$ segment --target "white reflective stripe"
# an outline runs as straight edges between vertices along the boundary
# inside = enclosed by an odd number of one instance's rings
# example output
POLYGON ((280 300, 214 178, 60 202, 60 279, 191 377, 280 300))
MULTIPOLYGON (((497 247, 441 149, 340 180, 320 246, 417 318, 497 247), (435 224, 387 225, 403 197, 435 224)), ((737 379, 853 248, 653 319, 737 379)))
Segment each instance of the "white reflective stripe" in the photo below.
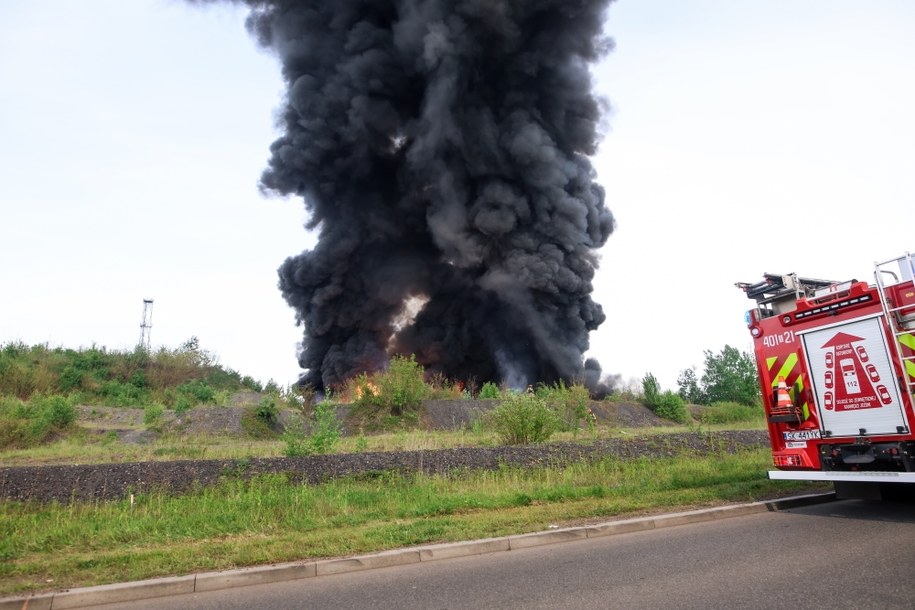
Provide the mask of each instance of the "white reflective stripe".
POLYGON ((915 472, 888 472, 884 471, 864 472, 822 471, 768 471, 769 479, 776 480, 799 480, 822 481, 842 481, 847 480, 869 482, 884 482, 915 483, 915 472))

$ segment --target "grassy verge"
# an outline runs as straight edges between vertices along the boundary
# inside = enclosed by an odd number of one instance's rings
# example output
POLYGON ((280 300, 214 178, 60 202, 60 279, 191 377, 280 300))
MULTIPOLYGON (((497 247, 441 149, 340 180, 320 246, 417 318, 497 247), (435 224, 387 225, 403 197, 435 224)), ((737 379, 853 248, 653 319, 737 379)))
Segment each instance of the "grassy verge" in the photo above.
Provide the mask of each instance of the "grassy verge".
POLYGON ((0 596, 269 563, 343 556, 426 543, 465 540, 543 530, 550 524, 563 524, 583 520, 608 520, 650 511, 757 500, 793 490, 810 489, 810 484, 768 481, 765 473, 771 460, 768 448, 702 457, 683 456, 676 459, 607 460, 562 468, 504 469, 495 472, 465 471, 446 476, 383 474, 346 479, 315 486, 292 485, 281 475, 245 481, 226 479, 222 484, 185 495, 150 494, 123 501, 48 505, 16 502, 0 502, 0 596))

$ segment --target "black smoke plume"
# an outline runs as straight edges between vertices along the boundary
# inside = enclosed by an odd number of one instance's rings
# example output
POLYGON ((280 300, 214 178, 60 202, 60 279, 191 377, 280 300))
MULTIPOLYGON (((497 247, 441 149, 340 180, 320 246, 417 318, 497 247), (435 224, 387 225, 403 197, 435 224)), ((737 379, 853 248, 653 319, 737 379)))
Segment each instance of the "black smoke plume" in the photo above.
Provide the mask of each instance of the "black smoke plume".
POLYGON ((603 103, 593 92, 589 67, 613 46, 601 31, 609 0, 249 0, 248 30, 279 57, 288 91, 279 119, 283 134, 272 144, 270 162, 260 181, 264 191, 302 197, 310 214, 309 228, 318 231, 317 246, 287 259, 279 269, 279 287, 305 330, 299 363, 305 371, 302 380, 321 390, 361 372, 381 369, 393 353, 412 354, 428 369, 453 379, 506 382, 516 387, 538 382, 581 381, 598 390, 601 367, 594 361, 583 362, 590 335, 606 318, 591 296, 598 251, 615 227, 588 157, 597 151, 603 103))

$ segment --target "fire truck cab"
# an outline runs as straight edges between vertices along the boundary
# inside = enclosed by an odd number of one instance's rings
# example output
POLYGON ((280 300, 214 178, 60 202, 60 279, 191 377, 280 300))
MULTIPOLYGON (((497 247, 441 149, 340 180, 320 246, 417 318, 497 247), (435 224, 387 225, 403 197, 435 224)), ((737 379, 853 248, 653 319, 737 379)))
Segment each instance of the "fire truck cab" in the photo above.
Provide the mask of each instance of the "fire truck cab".
POLYGON ((843 282, 765 273, 761 282, 735 284, 757 303, 744 317, 753 341, 775 469, 768 474, 771 479, 833 481, 838 497, 877 498, 912 494, 915 489, 915 411, 913 405, 915 378, 915 271, 911 253, 874 265, 874 283, 852 280, 843 282))

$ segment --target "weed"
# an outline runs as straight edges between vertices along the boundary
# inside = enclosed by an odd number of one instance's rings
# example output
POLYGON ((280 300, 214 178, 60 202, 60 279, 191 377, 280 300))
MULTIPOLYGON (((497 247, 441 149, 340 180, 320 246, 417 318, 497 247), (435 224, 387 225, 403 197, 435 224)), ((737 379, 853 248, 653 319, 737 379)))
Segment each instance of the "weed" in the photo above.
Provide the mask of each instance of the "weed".
POLYGON ((368 446, 368 441, 364 434, 361 434, 357 437, 354 448, 357 453, 362 453, 366 451, 368 446))

